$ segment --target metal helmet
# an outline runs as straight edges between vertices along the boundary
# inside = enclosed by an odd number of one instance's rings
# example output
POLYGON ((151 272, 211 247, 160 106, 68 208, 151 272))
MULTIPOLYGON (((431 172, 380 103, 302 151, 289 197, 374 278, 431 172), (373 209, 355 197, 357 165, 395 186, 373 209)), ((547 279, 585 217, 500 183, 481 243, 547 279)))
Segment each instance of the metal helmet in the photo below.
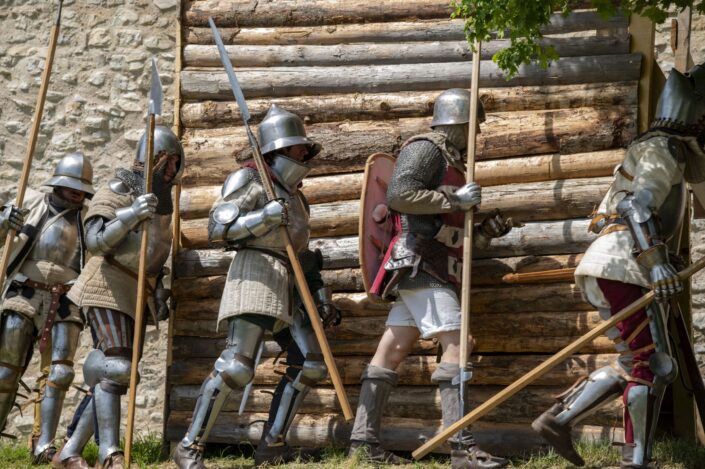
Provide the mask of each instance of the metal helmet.
POLYGON ((683 74, 672 68, 657 104, 654 120, 651 124, 651 128, 668 128, 689 135, 697 136, 705 130, 705 66, 697 65, 688 72, 683 74))
POLYGON ((270 108, 265 117, 258 127, 258 135, 262 153, 265 154, 284 148, 299 144, 307 145, 309 149, 308 155, 304 159, 305 162, 317 155, 321 149, 321 145, 313 141, 307 137, 302 119, 296 115, 281 108, 274 103, 270 108))
MULTIPOLYGON (((469 122, 471 93, 465 89, 457 88, 452 88, 441 93, 435 100, 433 118, 431 123, 431 127, 446 125, 464 124, 469 122)), ((478 99, 478 122, 485 122, 485 112, 481 101, 478 99)))
MULTIPOLYGON (((181 141, 171 129, 162 125, 157 125, 154 131, 154 146, 153 153, 155 156, 164 151, 170 154, 178 154, 180 157, 179 167, 177 173, 171 183, 177 183, 180 179, 184 171, 185 165, 185 157, 181 141)), ((147 135, 145 131, 140 139, 136 153, 135 162, 144 164, 146 158, 147 148, 147 135)))
POLYGON ((93 168, 88 158, 82 152, 72 152, 61 158, 55 168, 53 176, 43 185, 53 187, 64 187, 85 192, 90 198, 95 192, 92 184, 93 176, 93 168))

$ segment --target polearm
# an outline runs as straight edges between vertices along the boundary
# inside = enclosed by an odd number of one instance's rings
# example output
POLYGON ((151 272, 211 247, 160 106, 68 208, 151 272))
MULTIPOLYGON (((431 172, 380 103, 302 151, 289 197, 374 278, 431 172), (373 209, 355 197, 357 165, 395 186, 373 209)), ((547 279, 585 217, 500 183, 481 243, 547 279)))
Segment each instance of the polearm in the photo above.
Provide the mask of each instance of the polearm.
MULTIPOLYGON (((141 351, 142 336, 147 287, 146 267, 149 229, 149 220, 142 223, 141 232, 141 239, 138 272, 136 309, 135 313, 133 343, 128 404, 127 423, 124 451, 125 459, 125 467, 130 467, 134 425, 138 368, 141 351)), ((144 166, 144 194, 152 193, 154 138, 156 115, 160 115, 162 111, 163 91, 155 59, 152 59, 152 71, 147 132, 147 148, 144 166)))
MULTIPOLYGON (((42 76, 27 149, 25 154, 21 176, 18 186, 15 204, 18 208, 22 208, 24 201, 25 194, 39 130, 41 122, 56 49, 59 34, 63 0, 59 0, 56 18, 51 30, 45 65, 42 76)), ((16 233, 14 229, 10 229, 7 234, 3 252, 0 262, 0 289, 4 282, 14 239, 16 233)))
MULTIPOLYGON (((297 288, 304 305, 323 355, 346 421, 352 420, 353 414, 338 370, 324 331, 322 323, 306 281, 301 265, 292 244, 290 236, 286 226, 279 226, 280 235, 285 244, 287 254, 294 273, 297 288)), ((273 201, 276 197, 271 179, 257 141, 249 125, 250 115, 244 96, 221 38, 213 20, 209 17, 209 24, 217 46, 221 60, 226 72, 235 98, 238 104, 243 122, 253 153, 255 162, 268 199, 273 201)))
MULTIPOLYGON (((461 412, 464 412, 467 385, 472 376, 472 367, 469 361, 468 338, 470 332, 471 286, 471 276, 474 221, 474 210, 468 210, 465 215, 463 251, 461 297, 461 323, 459 351, 459 403, 461 412)), ((478 122, 477 117, 479 93, 480 51, 481 43, 477 40, 474 44, 471 84, 470 114, 468 136, 466 174, 466 182, 474 182, 475 174, 475 164, 477 129, 478 122)))
MULTIPOLYGON (((415 450, 411 455, 416 459, 420 459, 444 442, 455 433, 471 424, 493 410, 499 405, 539 378, 544 375, 571 355, 603 333, 634 314, 649 304, 654 300, 654 291, 650 291, 643 296, 621 310, 611 318, 570 344, 501 391, 440 433, 415 450)), ((679 272, 680 279, 684 281, 705 267, 705 255, 695 263, 679 272)))

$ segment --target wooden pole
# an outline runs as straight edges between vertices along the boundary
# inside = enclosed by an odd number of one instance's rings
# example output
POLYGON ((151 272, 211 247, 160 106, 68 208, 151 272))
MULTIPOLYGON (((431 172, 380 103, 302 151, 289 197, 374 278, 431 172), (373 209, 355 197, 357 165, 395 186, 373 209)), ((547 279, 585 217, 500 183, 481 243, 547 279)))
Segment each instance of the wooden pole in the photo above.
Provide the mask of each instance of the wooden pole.
MULTIPOLYGON (((474 210, 468 210, 465 215, 461 295, 461 325, 459 346, 460 390, 460 407, 464 412, 466 382, 471 376, 471 370, 469 360, 470 308, 471 310, 470 299, 472 256, 474 224, 474 210)), ((481 43, 477 40, 474 45, 472 68, 471 90, 466 171, 466 182, 474 182, 475 174, 475 163, 477 128, 479 124, 477 119, 479 94, 480 53, 481 43)))
MULTIPOLYGON (((23 204, 34 152, 41 122, 51 73, 60 29, 60 23, 63 0, 59 0, 58 5, 58 10, 55 22, 51 30, 45 66, 42 75, 39 92, 32 123, 28 145, 24 158, 23 167, 17 191, 17 196, 15 200, 15 205, 21 209, 23 204)), ((15 235, 15 230, 10 229, 7 234, 1 261, 0 262, 0 287, 4 282, 15 235)))
MULTIPOLYGON (((148 244, 149 220, 142 223, 140 253, 138 271, 138 278, 136 308, 134 323, 135 329, 133 339, 132 361, 128 402, 127 429, 126 429, 124 450, 125 458, 125 467, 130 467, 136 405, 136 395, 138 375, 138 366, 141 355, 145 303, 146 304, 147 283, 146 268, 148 244)), ((152 190, 155 115, 150 112, 147 140, 147 151, 145 157, 145 167, 144 171, 145 185, 144 194, 150 194, 152 190)))
POLYGON ((569 267, 568 268, 556 269, 535 272, 513 273, 505 274, 501 280, 505 283, 515 284, 522 283, 541 283, 564 282, 574 281, 575 267, 569 267))
MULTIPOLYGON (((654 300, 654 291, 650 291, 620 311, 602 324, 564 348, 544 362, 501 391, 418 448, 412 453, 413 457, 418 460, 446 441, 451 436, 474 422, 491 411, 499 405, 542 376, 578 350, 589 343, 597 337, 646 306, 654 300)), ((696 262, 679 273, 681 279, 686 280, 705 266, 705 255, 696 262)))

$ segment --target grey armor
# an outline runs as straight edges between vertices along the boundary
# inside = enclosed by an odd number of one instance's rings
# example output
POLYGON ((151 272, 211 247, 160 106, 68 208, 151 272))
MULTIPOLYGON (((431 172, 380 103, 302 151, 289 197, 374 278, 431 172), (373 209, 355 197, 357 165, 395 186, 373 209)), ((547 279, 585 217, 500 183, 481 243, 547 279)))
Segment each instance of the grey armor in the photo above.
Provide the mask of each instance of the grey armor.
POLYGON ((93 175, 93 170, 90 161, 81 152, 69 153, 61 159, 57 165, 54 171, 53 177, 43 185, 53 187, 64 187, 84 192, 90 197, 95 193, 92 183, 93 175))
POLYGON ((30 252, 27 259, 38 261, 48 261, 61 266, 67 267, 78 273, 82 266, 82 249, 79 230, 75 217, 69 219, 60 212, 47 221, 42 228, 42 230, 30 252))
MULTIPOLYGON (((185 165, 185 156, 180 139, 166 126, 159 125, 155 127, 154 136, 153 151, 157 165, 154 169, 155 175, 159 175, 163 174, 163 166, 159 166, 160 161, 159 157, 160 153, 172 154, 180 156, 180 163, 178 171, 171 184, 175 184, 179 182, 184 171, 185 165)), ((144 164, 147 150, 147 136, 145 132, 140 139, 136 153, 135 162, 144 164)))
POLYGON ((19 209, 15 206, 10 204, 3 207, 1 212, 0 210, 0 237, 5 237, 9 229, 19 232, 24 224, 24 218, 27 212, 28 211, 19 209))
POLYGON ((258 128, 258 135, 262 154, 268 154, 280 149, 300 144, 308 145, 309 151, 305 160, 311 159, 319 153, 321 149, 321 145, 312 141, 306 135, 303 123, 300 117, 281 108, 275 104, 273 104, 258 128))
POLYGON ((14 403, 20 379, 29 359, 29 355, 34 339, 34 327, 31 321, 20 314, 10 311, 0 312, 0 343, 4 345, 0 349, 0 425, 4 426, 7 417, 14 403))
MULTIPOLYGON (((471 93, 467 90, 458 88, 454 88, 445 91, 436 98, 434 105, 434 112, 431 127, 464 124, 469 123, 471 93)), ((481 101, 478 101, 478 122, 485 122, 485 112, 481 101)))
POLYGON ((650 128, 665 128, 674 130, 681 134, 697 136, 705 129, 705 67, 698 65, 685 74, 680 73, 677 69, 672 69, 658 101, 654 119, 650 128))

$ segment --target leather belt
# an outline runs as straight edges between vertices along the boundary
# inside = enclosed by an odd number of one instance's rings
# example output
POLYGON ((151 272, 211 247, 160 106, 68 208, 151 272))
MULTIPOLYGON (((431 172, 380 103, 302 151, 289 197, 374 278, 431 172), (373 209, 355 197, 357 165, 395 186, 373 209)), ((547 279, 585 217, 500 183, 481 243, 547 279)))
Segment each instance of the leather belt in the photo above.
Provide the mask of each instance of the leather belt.
POLYGON ((44 352, 48 344, 49 337, 50 337, 57 310, 58 310, 60 298, 71 289, 71 285, 57 284, 52 285, 30 280, 26 280, 23 284, 33 288, 50 292, 51 296, 51 300, 49 309, 45 323, 41 335, 39 346, 40 353, 44 352))

